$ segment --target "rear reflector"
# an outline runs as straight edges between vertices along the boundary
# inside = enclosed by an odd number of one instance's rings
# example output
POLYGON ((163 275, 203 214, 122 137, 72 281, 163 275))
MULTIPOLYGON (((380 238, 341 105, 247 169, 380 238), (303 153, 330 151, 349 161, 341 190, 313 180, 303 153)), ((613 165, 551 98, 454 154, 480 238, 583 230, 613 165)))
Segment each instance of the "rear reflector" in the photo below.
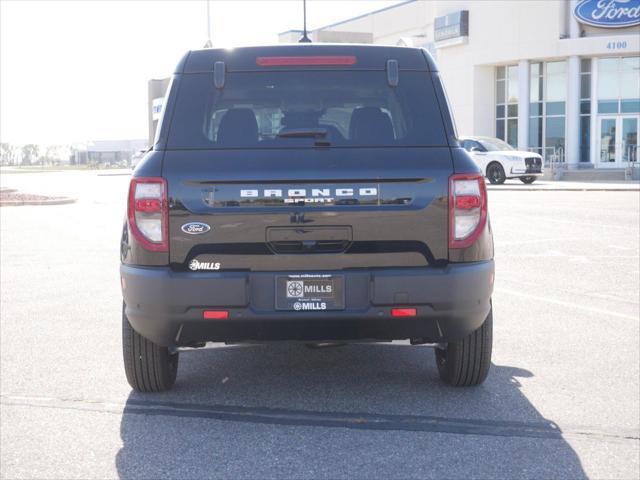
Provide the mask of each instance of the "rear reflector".
POLYGON ((203 314, 203 318, 206 319, 228 319, 229 315, 229 311, 204 311, 203 314))
POLYGON ((455 208, 458 209, 467 210, 480 207, 481 205, 480 197, 477 196, 466 195, 462 196, 456 196, 455 203, 455 208))
POLYGON ((260 66, 290 66, 294 65, 301 66, 343 65, 354 65, 356 62, 356 56, 279 56, 277 57, 257 57, 256 64, 260 66))
POLYGON ((135 200, 135 211, 140 212, 144 212, 148 213, 159 212, 161 208, 161 199, 156 199, 144 198, 135 200))
POLYGON ((415 317, 417 314, 416 308, 392 308, 391 313, 392 317, 415 317))

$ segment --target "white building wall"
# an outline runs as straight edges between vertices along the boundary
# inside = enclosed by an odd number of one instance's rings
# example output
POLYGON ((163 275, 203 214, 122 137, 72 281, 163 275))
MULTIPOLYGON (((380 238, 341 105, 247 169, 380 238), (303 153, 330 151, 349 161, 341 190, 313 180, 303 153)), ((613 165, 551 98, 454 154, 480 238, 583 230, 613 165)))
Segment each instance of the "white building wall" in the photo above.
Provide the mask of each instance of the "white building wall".
MULTIPOLYGON (((471 124, 473 127, 472 135, 493 136, 494 132, 495 90, 494 85, 495 77, 494 68, 491 66, 475 66, 473 72, 473 88, 474 94, 471 124)), ((463 131, 459 125, 458 130, 461 135, 463 131)), ((464 127, 468 128, 466 124, 464 127)))
POLYGON ((332 30, 341 31, 364 31, 373 33, 375 43, 385 43, 384 38, 398 37, 406 32, 413 31, 418 31, 423 32, 426 28, 427 24, 432 23, 434 7, 432 2, 417 1, 404 4, 394 8, 390 8, 348 21, 328 27, 332 30))
POLYGON ((548 20, 558 18, 563 2, 556 0, 540 0, 533 2, 503 1, 479 2, 445 0, 436 2, 435 16, 441 16, 460 10, 469 10, 469 38, 466 44, 437 48, 437 62, 447 89, 460 133, 468 135, 495 135, 494 90, 493 68, 481 68, 500 64, 518 64, 520 60, 532 58, 532 54, 552 51, 560 35, 562 22, 548 20), (487 24, 495 27, 487 29, 487 24))
POLYGON ((343 22, 327 27, 325 28, 333 31, 348 32, 369 32, 375 35, 374 30, 374 15, 366 15, 352 20, 343 22))

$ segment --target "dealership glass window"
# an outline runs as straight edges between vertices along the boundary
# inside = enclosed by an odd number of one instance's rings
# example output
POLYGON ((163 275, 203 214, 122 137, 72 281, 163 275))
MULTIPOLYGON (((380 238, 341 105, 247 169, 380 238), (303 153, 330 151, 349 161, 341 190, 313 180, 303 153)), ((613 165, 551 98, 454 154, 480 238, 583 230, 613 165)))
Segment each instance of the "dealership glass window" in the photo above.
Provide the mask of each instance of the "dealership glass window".
POLYGON ((580 76, 580 143, 579 162, 590 162, 590 123, 591 118, 590 114, 591 108, 591 59, 587 58, 581 59, 580 76))
POLYGON ((518 69, 517 65, 510 65, 496 67, 496 137, 506 141, 512 146, 516 146, 517 142, 517 131, 518 127, 517 123, 518 109, 518 69))
POLYGON ((565 102, 546 102, 546 114, 547 116, 552 115, 564 115, 565 113, 565 102))
POLYGON ((530 66, 530 102, 538 102, 542 101, 543 95, 543 80, 542 63, 532 63, 530 66))
POLYGON ((621 102, 620 109, 621 107, 621 113, 635 113, 640 112, 640 99, 636 99, 626 100, 622 99, 621 102))
POLYGON ((530 97, 529 144, 530 149, 539 153, 545 157, 551 154, 563 155, 565 143, 565 121, 567 77, 565 60, 557 62, 535 63, 530 64, 530 97))
POLYGON ((590 115, 580 115, 580 151, 579 162, 590 162, 590 115))
POLYGON ((532 151, 542 153, 543 141, 542 137, 543 133, 542 117, 543 113, 543 76, 543 63, 530 63, 530 99, 529 111, 530 115, 529 126, 529 146, 532 151))
POLYGON ((507 67, 508 84, 507 87, 508 99, 508 103, 518 103, 518 67, 515 65, 507 67))
POLYGON ((531 117, 529 123, 529 146, 531 150, 536 152, 542 154, 543 138, 542 139, 543 131, 543 121, 542 117, 531 117))
POLYGON ((565 145, 565 113, 567 82, 566 61, 558 61, 554 62, 546 62, 544 65, 545 69, 544 110, 545 122, 544 143, 545 155, 552 154, 563 156, 565 145))
POLYGON ((619 58, 603 58, 598 60, 598 100, 615 99, 619 98, 618 77, 618 68, 619 58))
POLYGON ((548 62, 545 64, 546 68, 546 102, 564 102, 566 99, 566 87, 567 83, 566 76, 566 61, 560 61, 558 62, 548 62))
POLYGON ((580 98, 583 99, 590 99, 591 95, 591 59, 587 58, 588 59, 581 59, 580 82, 580 89, 581 93, 580 98))
POLYGON ((620 94, 621 99, 631 99, 640 97, 640 57, 621 58, 620 94))
POLYGON ((563 151, 565 146, 565 117, 547 117, 545 123, 545 147, 548 149, 552 149, 557 153, 563 151))
POLYGON ((497 95, 496 99, 496 103, 505 103, 505 97, 504 93, 506 89, 505 82, 505 77, 506 67, 502 66, 496 68, 497 95))
POLYGON ((635 113, 640 112, 640 57, 613 57, 598 59, 598 87, 597 91, 598 107, 598 114, 635 113))

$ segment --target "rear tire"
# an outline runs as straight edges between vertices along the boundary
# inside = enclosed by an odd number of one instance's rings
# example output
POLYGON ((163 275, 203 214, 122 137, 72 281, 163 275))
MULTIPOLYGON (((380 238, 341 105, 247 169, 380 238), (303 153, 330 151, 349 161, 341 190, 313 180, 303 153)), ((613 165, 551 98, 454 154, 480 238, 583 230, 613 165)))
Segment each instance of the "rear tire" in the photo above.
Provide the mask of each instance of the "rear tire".
POLYGON ((531 176, 527 176, 525 177, 520 177, 520 181, 525 184, 531 184, 535 182, 536 178, 537 177, 531 176))
POLYGON ((178 353, 170 353, 168 348, 159 346, 137 333, 131 326, 125 314, 123 305, 122 319, 123 335, 123 350, 124 366, 127 380, 133 389, 140 392, 157 392, 169 390, 173 387, 176 379, 179 356, 178 353))
POLYGON ((443 381, 454 386, 472 386, 481 384, 487 377, 491 365, 492 343, 492 309, 480 328, 468 335, 460 341, 448 343, 444 349, 439 348, 435 350, 436 361, 440 377, 443 381))
POLYGON ((496 162, 492 162, 487 168, 486 176, 491 184, 503 184, 506 180, 506 175, 504 169, 501 164, 496 162))

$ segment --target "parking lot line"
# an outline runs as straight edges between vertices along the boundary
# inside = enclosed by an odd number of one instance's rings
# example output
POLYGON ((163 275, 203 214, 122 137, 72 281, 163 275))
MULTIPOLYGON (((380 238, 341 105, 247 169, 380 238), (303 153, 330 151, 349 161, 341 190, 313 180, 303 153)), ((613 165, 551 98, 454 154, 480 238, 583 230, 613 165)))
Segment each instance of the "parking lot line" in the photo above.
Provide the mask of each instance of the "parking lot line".
POLYGON ((621 318, 634 320, 638 320, 638 316, 629 315, 615 312, 608 310, 590 307, 570 302, 550 298, 546 296, 536 295, 524 293, 508 289, 496 288, 495 291, 499 293, 504 293, 545 302, 594 313, 621 318))

